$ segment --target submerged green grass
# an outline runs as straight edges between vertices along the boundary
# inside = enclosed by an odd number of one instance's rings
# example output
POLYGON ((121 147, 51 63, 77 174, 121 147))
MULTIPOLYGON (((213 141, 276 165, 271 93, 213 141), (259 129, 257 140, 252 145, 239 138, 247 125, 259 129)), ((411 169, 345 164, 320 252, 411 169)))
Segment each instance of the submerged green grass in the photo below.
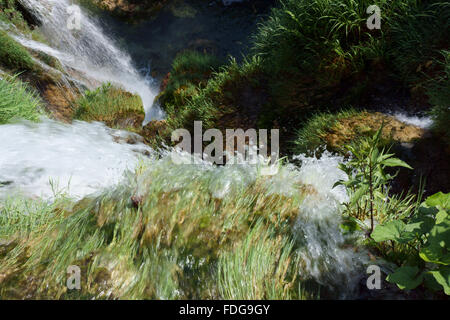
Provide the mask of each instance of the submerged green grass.
POLYGON ((214 189, 219 188, 223 178, 219 178, 216 171, 191 170, 191 166, 179 166, 167 161, 159 162, 148 168, 143 167, 122 186, 76 203, 66 200, 42 207, 42 210, 27 210, 29 216, 18 219, 17 213, 24 210, 24 202, 16 200, 3 205, 0 210, 4 217, 13 217, 1 230, 1 238, 14 239, 6 253, 0 256, 0 297, 5 298, 22 297, 26 295, 30 298, 125 299, 210 299, 235 298, 300 299, 306 296, 296 275, 300 267, 296 258, 295 244, 292 240, 291 227, 298 214, 298 207, 305 194, 301 188, 290 197, 270 193, 270 184, 262 177, 245 184, 234 184, 223 198, 216 198, 214 189), (82 290, 68 291, 65 285, 67 266, 76 265, 82 269, 82 290), (12 237, 23 226, 23 233, 12 237))

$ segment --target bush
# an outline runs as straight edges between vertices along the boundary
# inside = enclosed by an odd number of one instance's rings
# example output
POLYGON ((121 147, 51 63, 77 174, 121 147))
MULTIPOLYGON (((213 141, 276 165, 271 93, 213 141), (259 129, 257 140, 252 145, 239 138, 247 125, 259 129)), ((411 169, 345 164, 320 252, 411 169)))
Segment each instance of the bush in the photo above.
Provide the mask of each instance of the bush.
POLYGON ((441 50, 448 49, 449 44, 447 31, 450 27, 450 4, 447 2, 433 0, 429 1, 405 1, 403 4, 404 10, 389 18, 388 30, 389 38, 389 51, 388 53, 390 65, 394 75, 401 80, 407 85, 416 89, 426 89, 428 83, 437 77, 442 73, 443 65, 439 60, 442 60, 441 50))
POLYGON ((17 0, 0 0, 0 21, 2 20, 7 23, 12 22, 17 28, 23 32, 30 32, 29 26, 21 13, 17 8, 18 4, 17 0))
MULTIPOLYGON (((359 71, 363 67, 362 58, 376 58, 368 52, 371 50, 379 55, 379 42, 382 38, 380 32, 368 30, 366 26, 367 15, 366 10, 373 2, 366 0, 331 0, 286 0, 281 2, 280 7, 273 9, 268 20, 261 25, 255 37, 254 44, 254 53, 265 60, 267 68, 275 72, 284 72, 288 74, 300 74, 306 71, 308 76, 312 76, 328 83, 337 81, 346 74, 359 71)), ((388 5, 389 1, 380 1, 376 4, 381 7, 383 14, 387 15, 393 5, 388 5)))
POLYGON ((177 109, 185 105, 191 97, 195 96, 204 87, 214 71, 217 71, 222 64, 219 59, 211 55, 199 53, 195 51, 185 51, 177 56, 173 62, 171 71, 163 92, 159 97, 160 102, 162 107, 170 105, 177 109))
POLYGON ((41 100, 35 92, 25 84, 14 78, 7 80, 0 80, 0 124, 4 124, 19 119, 25 119, 33 121, 37 121, 43 113, 41 107, 41 100))
POLYGON ((433 78, 427 86, 428 88, 427 93, 430 98, 430 103, 434 106, 431 112, 434 121, 433 128, 436 132, 442 136, 447 145, 450 145, 450 126, 449 128, 450 119, 450 51, 443 51, 444 60, 443 65, 443 72, 433 78))
POLYGON ((238 128, 255 127, 258 115, 262 110, 263 104, 267 103, 265 92, 265 80, 266 75, 261 71, 259 59, 246 60, 240 66, 234 59, 217 73, 213 73, 206 86, 188 100, 186 105, 182 106, 166 106, 168 117, 167 121, 171 128, 184 128, 193 131, 193 121, 203 121, 204 128, 238 128))
POLYGON ((396 244, 396 247, 385 246, 386 257, 394 258, 394 262, 398 264, 398 268, 386 277, 388 281, 396 284, 401 289, 411 290, 423 284, 428 289, 434 291, 443 291, 450 296, 450 254, 449 250, 450 242, 450 193, 446 194, 440 192, 427 198, 425 202, 420 205, 416 211, 406 219, 406 223, 401 220, 392 220, 377 226, 373 233, 373 238, 376 242, 383 243, 390 241, 396 244))

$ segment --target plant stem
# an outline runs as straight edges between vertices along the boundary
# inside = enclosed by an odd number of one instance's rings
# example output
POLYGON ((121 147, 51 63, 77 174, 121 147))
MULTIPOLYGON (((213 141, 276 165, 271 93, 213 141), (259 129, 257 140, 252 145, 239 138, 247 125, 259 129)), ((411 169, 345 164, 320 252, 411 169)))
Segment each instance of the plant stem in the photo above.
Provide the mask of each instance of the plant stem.
MULTIPOLYGON (((370 200, 370 210, 371 224, 371 228, 369 233, 369 237, 370 237, 373 230, 373 224, 374 226, 373 217, 373 193, 372 174, 372 166, 371 155, 370 153, 369 168, 369 188, 370 196, 369 194, 370 200)), ((373 148, 372 151, 373 153, 373 148)))

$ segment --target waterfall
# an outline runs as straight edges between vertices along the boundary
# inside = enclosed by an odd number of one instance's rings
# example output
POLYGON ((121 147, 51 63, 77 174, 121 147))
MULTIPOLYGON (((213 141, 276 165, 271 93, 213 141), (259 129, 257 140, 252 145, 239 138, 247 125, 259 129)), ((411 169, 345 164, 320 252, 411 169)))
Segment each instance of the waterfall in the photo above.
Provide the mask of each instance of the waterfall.
POLYGON ((16 35, 16 39, 23 45, 35 50, 40 50, 59 59, 63 65, 68 71, 73 70, 99 82, 110 82, 120 86, 127 91, 137 94, 142 98, 146 115, 145 122, 163 117, 163 113, 153 102, 157 92, 151 85, 151 79, 147 79, 139 74, 132 62, 131 57, 116 46, 113 40, 106 35, 96 21, 80 9, 72 10, 72 1, 66 0, 19 0, 23 5, 38 18, 41 23, 40 29, 49 41, 51 47, 23 37, 16 35), (74 16, 79 14, 80 29, 69 30, 68 23, 74 16))
MULTIPOLYGON (((71 197, 79 199, 122 183, 131 188, 132 182, 127 180, 127 173, 137 169, 141 161, 146 162, 147 170, 155 172, 168 190, 178 190, 189 184, 192 180, 203 179, 208 183, 208 189, 215 198, 235 197, 235 193, 250 185, 261 177, 257 167, 252 164, 213 166, 210 162, 197 165, 174 165, 170 155, 174 150, 159 154, 139 141, 140 137, 127 131, 113 130, 100 123, 73 122, 70 125, 43 118, 38 124, 25 121, 0 126, 0 199, 16 193, 24 193, 27 197, 41 197, 50 200, 56 192, 65 192, 71 197)), ((344 297, 351 296, 361 276, 361 268, 366 263, 364 252, 358 252, 346 245, 348 238, 340 231, 342 203, 348 200, 344 187, 333 188, 335 182, 346 177, 337 165, 344 159, 325 153, 320 159, 300 156, 296 158, 302 162, 301 167, 293 164, 283 164, 273 176, 262 178, 274 194, 288 195, 298 191, 298 185, 311 185, 315 191, 305 196, 304 201, 298 206, 298 217, 292 230, 299 245, 298 252, 303 266, 302 273, 297 276, 345 291, 344 297)), ((81 12, 81 30, 68 30, 67 21, 70 14, 67 9, 71 6, 71 0, 21 0, 20 2, 41 20, 40 28, 49 41, 49 45, 16 34, 15 37, 23 45, 34 50, 41 51, 58 58, 69 74, 72 70, 100 82, 108 81, 122 86, 125 90, 141 95, 146 112, 146 121, 163 116, 158 107, 152 106, 156 91, 152 90, 150 82, 138 73, 129 55, 115 47, 113 40, 104 34, 96 22, 85 13, 81 12)), ((153 182, 145 174, 137 181, 136 194, 144 194, 152 189, 147 186, 153 182)), ((137 178, 130 173, 128 180, 137 178)))

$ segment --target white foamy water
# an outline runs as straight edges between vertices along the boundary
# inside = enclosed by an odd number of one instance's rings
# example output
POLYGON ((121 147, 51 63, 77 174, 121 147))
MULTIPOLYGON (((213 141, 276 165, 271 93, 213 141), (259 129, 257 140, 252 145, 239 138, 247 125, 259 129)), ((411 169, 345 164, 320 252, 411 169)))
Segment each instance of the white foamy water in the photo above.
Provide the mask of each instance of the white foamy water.
POLYGON ((431 127, 434 121, 430 118, 432 117, 422 116, 412 116, 407 114, 403 112, 395 112, 393 115, 396 119, 402 122, 407 124, 416 126, 425 129, 427 129, 431 127))
POLYGON ((65 68, 72 69, 83 74, 88 78, 94 79, 100 82, 111 82, 122 87, 127 91, 138 94, 142 98, 146 114, 146 122, 153 119, 159 119, 164 116, 161 110, 152 104, 158 90, 151 88, 151 81, 141 76, 134 66, 131 57, 116 46, 113 40, 106 35, 96 21, 81 10, 80 23, 81 30, 69 30, 67 25, 74 13, 68 9, 73 3, 69 0, 21 0, 20 2, 35 15, 42 23, 40 28, 52 46, 45 45, 19 35, 14 37, 25 46, 35 50, 40 50, 59 59, 65 68))
POLYGON ((144 197, 152 191, 154 186, 162 187, 166 191, 192 192, 191 196, 196 197, 195 192, 208 192, 215 198, 236 198, 258 179, 267 186, 270 193, 288 195, 299 192, 298 185, 310 185, 313 191, 307 194, 305 199, 299 207, 299 216, 292 231, 299 245, 298 254, 302 261, 302 272, 298 276, 304 279, 311 279, 340 291, 343 297, 350 297, 361 276, 361 267, 365 262, 365 252, 356 252, 352 246, 346 246, 347 238, 340 231, 342 203, 348 200, 345 190, 342 186, 333 189, 334 183, 346 175, 337 167, 343 159, 326 153, 319 159, 301 156, 297 157, 302 163, 301 167, 290 164, 280 165, 278 170, 271 170, 271 175, 261 175, 268 161, 262 161, 256 164, 245 163, 236 165, 216 166, 200 160, 193 164, 180 165, 173 162, 173 154, 182 157, 192 157, 173 150, 166 151, 157 156, 152 149, 140 143, 126 144, 125 140, 139 141, 139 137, 129 132, 113 130, 100 123, 89 123, 77 121, 70 125, 44 119, 39 123, 25 122, 0 126, 0 183, 0 198, 19 192, 31 197, 42 197, 51 199, 54 194, 52 180, 57 191, 65 191, 72 197, 78 198, 120 185, 132 189, 135 194, 144 197), (189 188, 193 181, 202 181, 207 188, 203 191, 189 188), (136 169, 141 160, 144 165, 138 175, 128 174, 136 169))
MULTIPOLYGON (((366 251, 357 251, 351 244, 353 240, 341 232, 343 202, 349 201, 344 186, 332 187, 338 180, 346 179, 346 175, 338 167, 343 158, 334 156, 326 152, 319 158, 301 156, 295 157, 302 162, 301 166, 296 166, 292 164, 283 165, 270 176, 261 176, 265 163, 261 162, 256 165, 245 163, 237 165, 214 166, 206 162, 197 161, 197 165, 177 165, 173 163, 170 152, 157 161, 153 162, 145 172, 137 179, 137 186, 133 188, 139 196, 145 197, 150 192, 152 184, 163 185, 164 191, 191 190, 187 187, 194 181, 205 181, 208 187, 204 192, 210 192, 214 198, 236 198, 258 179, 268 186, 269 192, 274 194, 289 195, 300 192, 297 186, 302 185, 310 186, 312 190, 306 197, 298 209, 299 215, 293 229, 294 235, 299 245, 297 253, 300 257, 303 266, 302 271, 298 276, 303 279, 311 279, 334 289, 340 298, 352 298, 357 291, 357 287, 364 273, 363 266, 367 264, 368 258, 366 251)), ((178 156, 191 156, 178 154, 178 156)))
POLYGON ((79 198, 115 184, 122 180, 124 173, 128 170, 134 170, 142 154, 153 152, 150 148, 142 144, 129 144, 115 142, 133 134, 127 132, 112 130, 100 123, 89 123, 77 121, 70 125, 44 119, 41 123, 25 122, 0 126, 0 184, 0 198, 17 191, 29 196, 49 198, 53 196, 52 181, 57 191, 67 192, 73 197, 79 198))
POLYGON ((316 192, 308 194, 300 206, 300 214, 294 228, 296 235, 301 246, 298 250, 306 272, 299 276, 307 279, 312 278, 324 285, 330 285, 340 292, 340 298, 351 298, 355 293, 362 274, 362 267, 369 261, 366 252, 357 252, 353 246, 346 245, 349 239, 343 234, 340 228, 342 221, 342 203, 349 201, 344 186, 332 187, 337 181, 346 179, 346 175, 337 166, 344 160, 340 157, 332 156, 328 153, 324 153, 320 159, 298 156, 302 163, 299 174, 301 183, 313 186, 316 192))

